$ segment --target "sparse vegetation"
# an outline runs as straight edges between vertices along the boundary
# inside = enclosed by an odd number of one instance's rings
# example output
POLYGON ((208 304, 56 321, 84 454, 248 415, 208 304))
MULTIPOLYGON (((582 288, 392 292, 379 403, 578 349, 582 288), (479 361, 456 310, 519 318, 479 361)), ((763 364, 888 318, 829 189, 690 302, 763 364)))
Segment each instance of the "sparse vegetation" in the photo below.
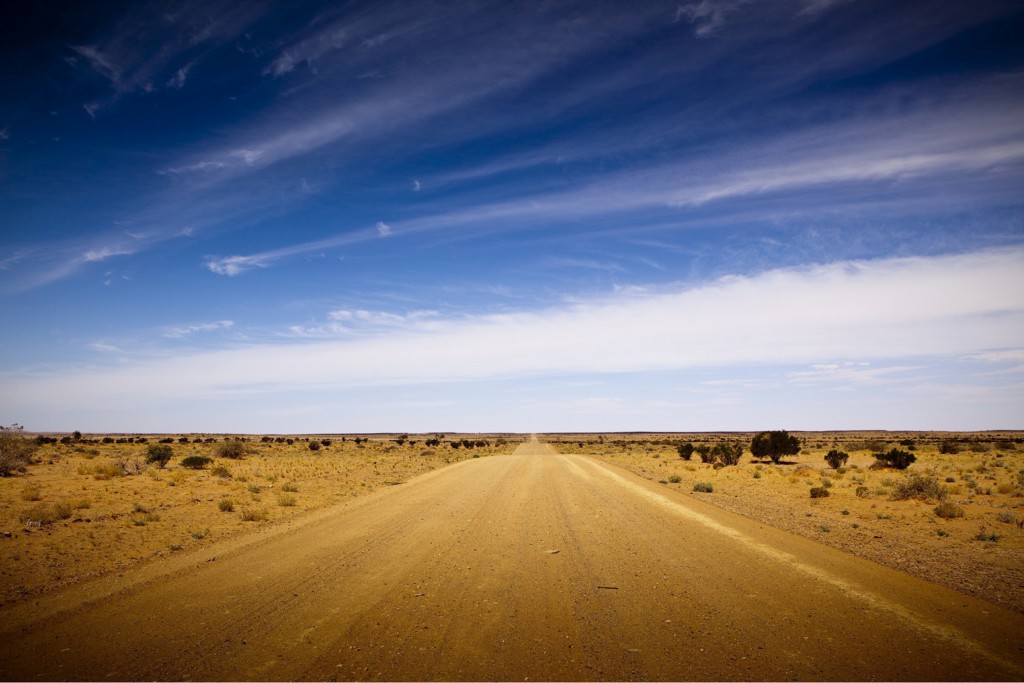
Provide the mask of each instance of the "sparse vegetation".
POLYGON ((678 445, 677 450, 679 457, 686 461, 690 461, 694 452, 695 448, 692 443, 687 442, 678 445))
POLYGON ((986 542, 996 543, 1002 537, 995 533, 988 533, 985 527, 983 525, 975 536, 975 540, 986 542))
POLYGON ((694 492, 705 493, 713 493, 714 489, 713 484, 706 482, 698 482, 694 484, 693 489, 694 492))
POLYGON ((7 477, 16 472, 22 472, 30 464, 32 457, 38 446, 35 441, 27 438, 23 434, 23 428, 16 423, 8 427, 0 425, 0 476, 7 477))
POLYGON ((32 483, 27 483, 22 489, 21 496, 22 500, 29 501, 40 501, 42 496, 40 487, 36 484, 32 483))
POLYGON ((218 509, 222 512, 230 512, 234 511, 234 504, 232 500, 228 499, 221 499, 218 504, 218 509))
POLYGON ((675 483, 675 484, 679 483, 683 480, 682 479, 679 475, 674 474, 668 477, 668 482, 671 483, 675 483))
POLYGON ((810 496, 812 499, 823 498, 828 497, 830 494, 828 488, 824 487, 812 487, 810 490, 810 496))

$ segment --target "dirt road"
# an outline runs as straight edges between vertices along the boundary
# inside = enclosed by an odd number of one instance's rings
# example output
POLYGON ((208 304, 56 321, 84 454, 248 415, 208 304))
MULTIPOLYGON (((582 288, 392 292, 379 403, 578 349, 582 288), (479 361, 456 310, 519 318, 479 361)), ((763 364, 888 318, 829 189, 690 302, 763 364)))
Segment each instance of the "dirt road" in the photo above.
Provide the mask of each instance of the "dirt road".
POLYGON ((971 598, 742 518, 586 457, 559 455, 543 443, 529 442, 510 455, 466 461, 305 520, 302 524, 79 588, 0 613, 0 675, 7 679, 421 679, 620 679, 1024 679, 1024 617, 971 598))

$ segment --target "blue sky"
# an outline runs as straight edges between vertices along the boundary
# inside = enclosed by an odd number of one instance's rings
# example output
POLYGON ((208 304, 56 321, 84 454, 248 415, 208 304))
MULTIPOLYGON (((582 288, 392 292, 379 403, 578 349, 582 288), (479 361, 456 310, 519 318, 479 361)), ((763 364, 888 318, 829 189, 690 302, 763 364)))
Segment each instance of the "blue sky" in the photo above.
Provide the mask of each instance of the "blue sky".
POLYGON ((979 429, 1024 427, 1024 8, 1018 2, 871 2, 860 0, 645 2, 204 2, 9 3, 3 10, 0 139, 0 424, 20 423, 30 430, 264 432, 849 429, 979 429))

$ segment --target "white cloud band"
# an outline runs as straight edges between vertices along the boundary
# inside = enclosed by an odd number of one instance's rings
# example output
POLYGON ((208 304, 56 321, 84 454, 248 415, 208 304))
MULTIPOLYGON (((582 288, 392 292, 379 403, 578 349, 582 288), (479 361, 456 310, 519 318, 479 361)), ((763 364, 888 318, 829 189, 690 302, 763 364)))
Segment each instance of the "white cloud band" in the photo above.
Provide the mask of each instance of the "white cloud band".
POLYGON ((118 404, 126 399, 137 403, 167 399, 287 391, 308 387, 391 385, 583 373, 620 373, 750 364, 811 364, 844 359, 959 358, 1019 347, 1024 335, 1024 249, 929 258, 903 258, 771 271, 752 277, 731 277, 694 289, 644 296, 628 296, 558 309, 481 317, 431 321, 430 326, 382 326, 379 334, 287 344, 256 344, 116 366, 109 370, 64 371, 47 376, 8 377, 1 407, 50 404, 59 395, 61 401, 118 404))

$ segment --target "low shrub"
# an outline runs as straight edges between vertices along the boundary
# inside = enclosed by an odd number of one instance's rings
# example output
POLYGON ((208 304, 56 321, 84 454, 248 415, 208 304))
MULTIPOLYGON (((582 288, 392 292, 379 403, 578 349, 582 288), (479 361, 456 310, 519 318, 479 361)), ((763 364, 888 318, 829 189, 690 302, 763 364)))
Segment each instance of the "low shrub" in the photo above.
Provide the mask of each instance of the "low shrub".
POLYGON ((309 441, 308 446, 309 450, 315 452, 320 450, 321 446, 320 442, 316 441, 309 441))
POLYGON ((692 460, 691 459, 695 449, 694 445, 688 442, 686 443, 680 444, 677 446, 677 450, 679 457, 686 461, 692 460))
POLYGON ((964 509, 959 505, 950 501, 944 501, 937 506, 934 510, 935 514, 940 518, 949 519, 962 518, 965 514, 964 509))
POLYGON ((712 493, 714 489, 712 484, 707 482, 699 482, 693 485, 693 492, 712 493))
POLYGON ((838 469, 846 464, 849 457, 847 453, 833 449, 828 452, 824 457, 827 464, 833 469, 838 469))
POLYGON ((961 449, 959 442, 949 439, 942 441, 939 446, 939 452, 942 454, 958 454, 961 449))
POLYGON ((241 519, 244 521, 264 521, 268 519, 268 516, 266 510, 259 508, 246 508, 241 511, 241 519))
POLYGON ((908 478, 896 484, 890 497, 894 500, 904 500, 913 498, 927 500, 934 500, 941 501, 946 499, 949 491, 936 478, 917 475, 913 475, 908 478))
POLYGON ((286 507, 291 507, 297 505, 297 500, 295 496, 288 494, 282 493, 277 495, 277 502, 279 506, 286 507))
POLYGON ((29 525, 42 526, 48 525, 60 520, 64 520, 71 517, 73 510, 72 505, 65 503, 58 503, 51 505, 41 504, 33 507, 21 514, 19 518, 24 523, 29 525))
POLYGON ((246 453, 246 446, 241 440, 233 439, 219 444, 214 448, 214 454, 218 457, 233 459, 242 459, 246 453))
POLYGON ((152 464, 156 464, 159 468, 163 469, 173 456, 173 450, 170 445, 162 444, 150 444, 147 449, 146 461, 152 464))
POLYGON ((668 477, 668 482, 673 483, 680 483, 682 480, 680 476, 674 474, 668 477))
POLYGON ((979 530, 975 537, 975 540, 986 542, 990 542, 994 543, 998 541, 1001 537, 994 533, 987 533, 985 528, 983 525, 979 530))
POLYGON ((743 444, 735 442, 732 443, 727 442, 714 445, 712 449, 711 453, 717 461, 726 466, 733 466, 738 464, 743 452, 744 448, 743 444))
POLYGON ((212 462, 212 459, 204 456, 198 456, 194 455, 192 456, 188 456, 182 459, 181 466, 190 469, 200 470, 205 468, 208 464, 212 462))
POLYGON ((916 456, 906 451, 894 448, 884 453, 876 453, 874 456, 879 464, 880 462, 883 467, 902 470, 907 468, 916 460, 916 456))
POLYGON ((997 520, 1002 523, 1010 524, 1014 524, 1017 522, 1016 517, 1014 513, 1010 511, 1003 511, 997 514, 997 520))
POLYGON ((234 509, 234 504, 232 500, 228 499, 221 499, 218 504, 218 509, 223 512, 232 512, 234 509))
POLYGON ((814 487, 810 489, 810 497, 813 499, 829 497, 830 493, 828 488, 821 486, 823 487, 814 487))
POLYGON ((225 479, 232 479, 232 475, 229 469, 221 465, 213 467, 210 475, 225 479))

